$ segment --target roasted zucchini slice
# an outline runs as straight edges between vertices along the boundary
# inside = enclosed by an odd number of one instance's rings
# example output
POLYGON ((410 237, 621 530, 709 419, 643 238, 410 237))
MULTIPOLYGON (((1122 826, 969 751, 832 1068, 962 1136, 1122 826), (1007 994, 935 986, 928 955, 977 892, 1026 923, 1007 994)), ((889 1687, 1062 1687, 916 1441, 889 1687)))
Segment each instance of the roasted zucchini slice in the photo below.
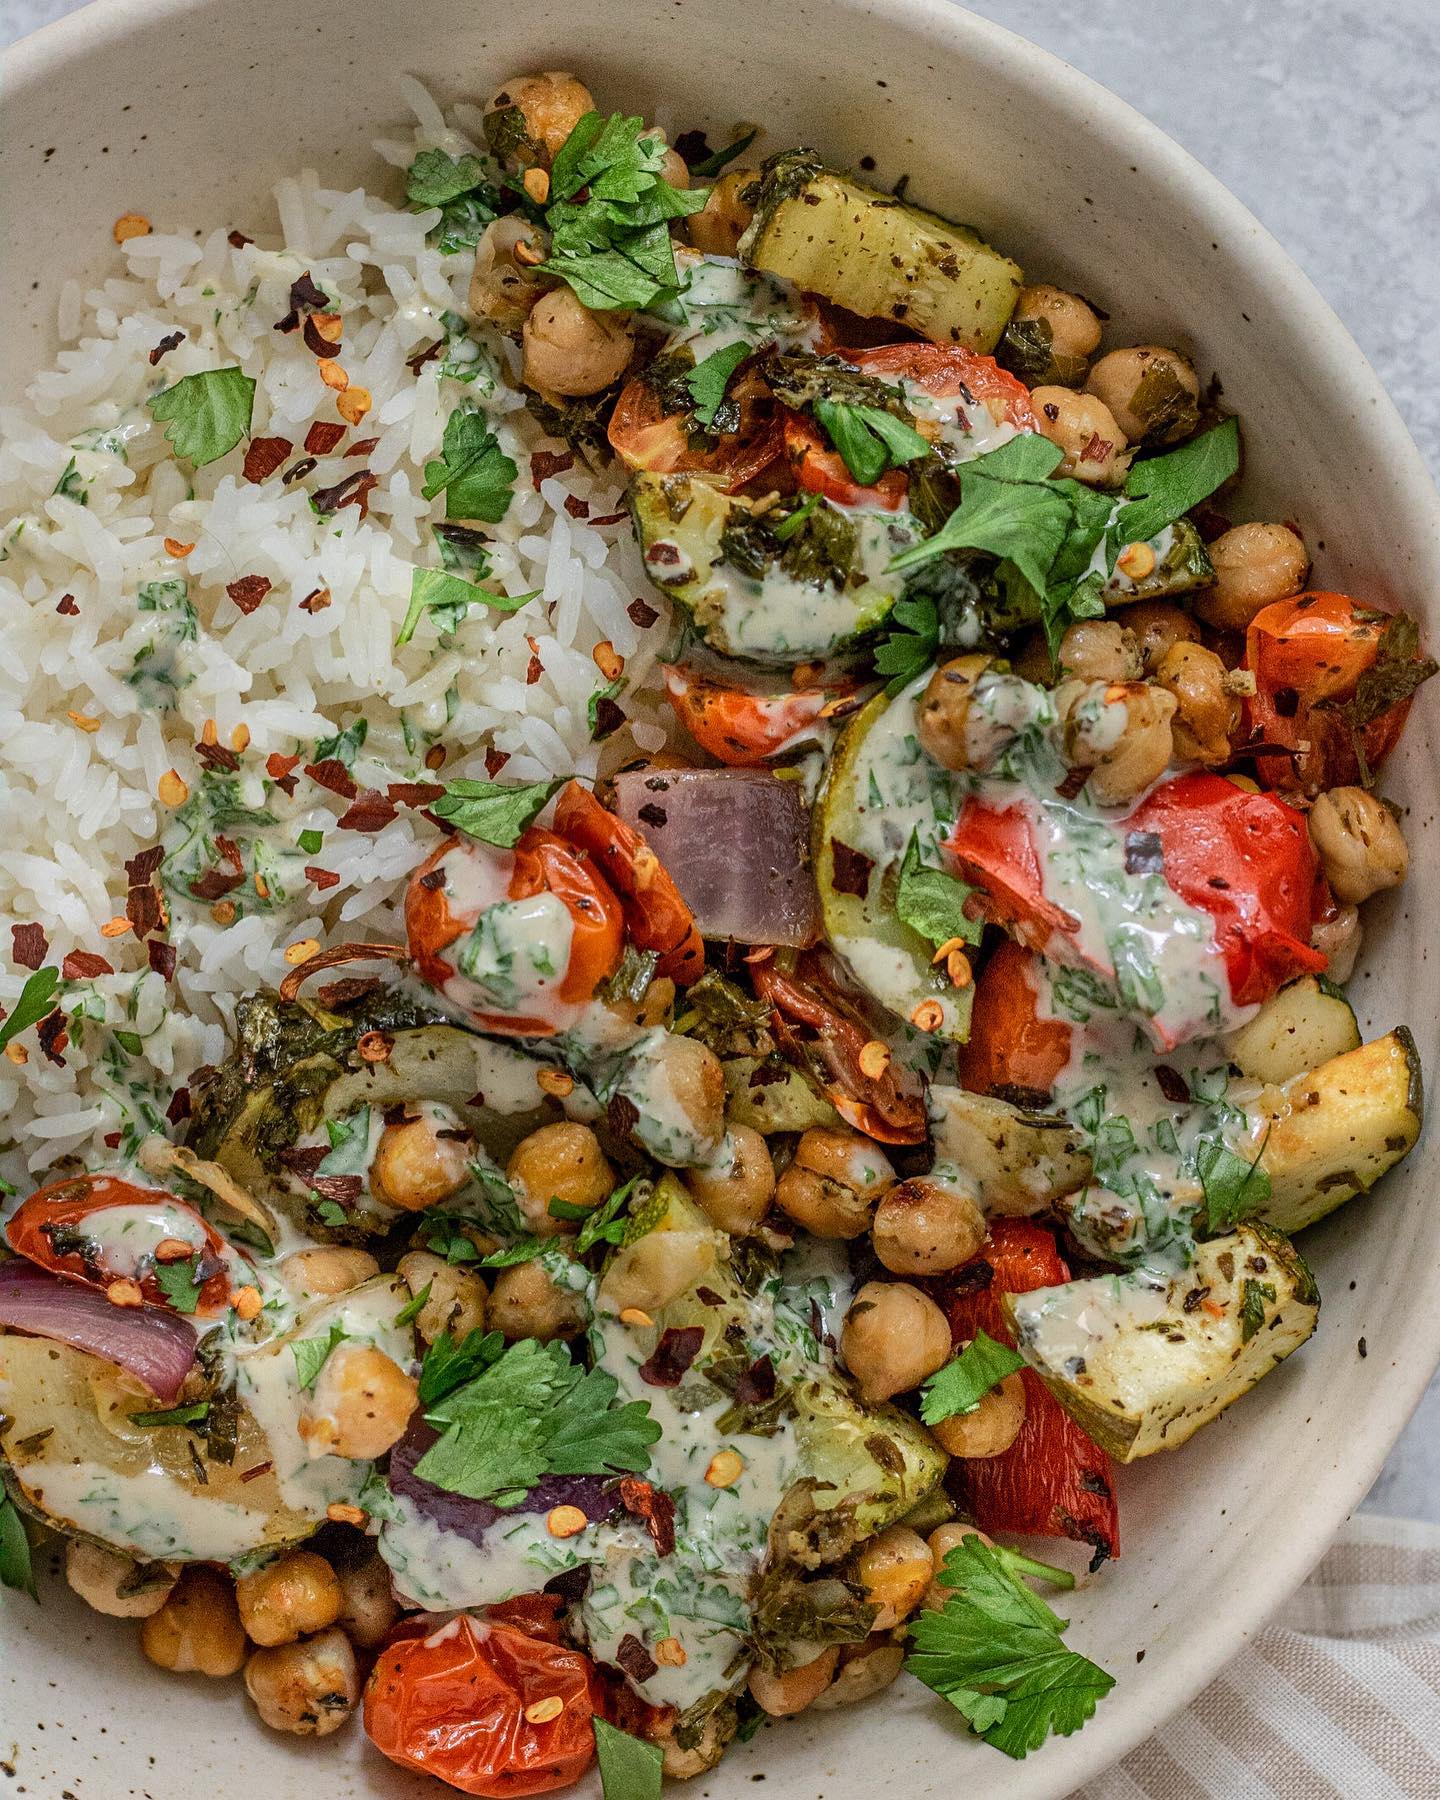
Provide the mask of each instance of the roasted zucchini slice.
POLYGON ((1305 976, 1286 985, 1260 1008, 1253 1018, 1226 1037, 1225 1046, 1230 1059, 1245 1078, 1278 1085, 1361 1046, 1361 1038, 1353 1010, 1341 990, 1322 977, 1305 976))
POLYGON ((987 352, 994 348, 1012 313, 1023 278, 1019 266, 989 246, 973 231, 822 166, 813 153, 799 148, 776 155, 764 164, 755 216, 738 248, 742 260, 867 318, 887 318, 936 342, 987 352))
POLYGON ((778 666, 824 658, 857 642, 884 622, 904 584, 904 575, 889 573, 890 559, 919 540, 919 529, 908 513, 845 511, 822 498, 802 516, 794 535, 776 539, 770 514, 757 512, 755 501, 726 494, 701 476, 635 473, 630 481, 629 500, 649 579, 686 609, 705 642, 720 653, 778 666))
POLYGON ((1060 1201, 1086 1187, 1092 1171, 1092 1159, 1077 1128, 1061 1117, 1024 1110, 1000 1098, 937 1083, 930 1087, 927 1098, 936 1161, 954 1164, 976 1183, 984 1211, 1007 1216, 1029 1216, 1052 1210, 1060 1201))
POLYGON ((1108 1453, 1125 1463, 1183 1443, 1307 1340, 1318 1322, 1319 1295, 1310 1271, 1292 1244, 1279 1234, 1248 1222, 1231 1235, 1198 1245, 1192 1267, 1168 1280, 1144 1271, 1107 1275, 1003 1297, 1002 1305, 1018 1349, 1077 1423, 1108 1453))

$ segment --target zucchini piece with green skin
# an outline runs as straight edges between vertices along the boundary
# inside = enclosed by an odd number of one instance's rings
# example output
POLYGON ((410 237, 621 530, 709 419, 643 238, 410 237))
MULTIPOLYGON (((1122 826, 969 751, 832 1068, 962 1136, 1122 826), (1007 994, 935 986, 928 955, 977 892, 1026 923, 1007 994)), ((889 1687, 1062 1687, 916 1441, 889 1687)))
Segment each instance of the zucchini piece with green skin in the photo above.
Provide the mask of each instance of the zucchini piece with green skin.
POLYGON ((722 654, 783 667, 828 656, 853 645, 884 623, 904 585, 904 576, 888 572, 893 557, 919 540, 919 528, 908 514, 876 510, 847 512, 821 498, 785 542, 774 541, 769 521, 744 497, 727 495, 701 476, 635 473, 627 495, 649 579, 688 611, 705 643, 722 654))
POLYGON ((833 302, 862 317, 891 319, 933 341, 988 353, 995 347, 1012 313, 1024 278, 1018 265, 986 244, 971 230, 822 166, 812 152, 794 149, 772 157, 764 164, 755 215, 739 245, 740 260, 833 302))
POLYGON ((1311 1070, 1318 1070, 1326 1061, 1361 1047, 1361 1038, 1352 1007, 1340 989, 1322 977, 1304 976, 1284 986, 1262 1006, 1253 1018, 1226 1037, 1225 1048, 1231 1062, 1249 1079, 1277 1085, 1311 1070))
POLYGON ((842 1122, 832 1103, 805 1071, 775 1059, 765 1060, 753 1057, 732 1057, 722 1062, 727 1094, 726 1112, 729 1123, 747 1126, 767 1135, 783 1132, 801 1132, 812 1127, 838 1128, 842 1122))
POLYGON ((1418 1052, 1410 1032, 1401 1026, 1385 1036, 1336 1057, 1284 1084, 1273 1106, 1268 1096, 1249 1108, 1262 1149, 1258 1160, 1271 1179, 1271 1195, 1256 1215, 1261 1221, 1290 1234, 1318 1221, 1353 1196, 1365 1192, 1408 1153, 1418 1139, 1423 1117, 1423 1085, 1418 1052))
POLYGON ((1125 1463, 1182 1444, 1311 1337, 1318 1319, 1319 1293, 1304 1259, 1283 1236, 1248 1222, 1229 1235, 1198 1244, 1192 1267, 1168 1280, 1144 1271, 1102 1276, 1003 1297, 1002 1305, 1019 1351, 1073 1418, 1108 1454, 1125 1463))
MULTIPOLYGON (((957 989, 933 959, 935 946, 898 918, 893 895, 907 845, 903 840, 886 857, 874 856, 867 872, 843 854, 847 849, 869 855, 870 824, 894 799, 876 773, 877 759, 890 757, 897 737, 913 736, 914 704, 928 676, 892 700, 883 692, 873 697, 849 723, 836 746, 813 815, 812 859, 826 938, 858 980, 886 1008, 907 1021, 922 1002, 937 1001, 943 1013, 933 1035, 961 1043, 968 1037, 974 984, 957 989), (863 879, 864 892, 854 891, 863 879)), ((923 764, 911 761, 918 781, 927 778, 923 764)), ((902 770, 895 779, 909 780, 902 770)))
POLYGON ((954 1164, 976 1184, 981 1205, 989 1215, 1030 1216, 1050 1212, 1069 1196, 1087 1187, 1093 1164, 1080 1130, 1063 1118, 1022 1109, 1001 1098, 937 1083, 928 1089, 927 1102, 936 1161, 954 1164))

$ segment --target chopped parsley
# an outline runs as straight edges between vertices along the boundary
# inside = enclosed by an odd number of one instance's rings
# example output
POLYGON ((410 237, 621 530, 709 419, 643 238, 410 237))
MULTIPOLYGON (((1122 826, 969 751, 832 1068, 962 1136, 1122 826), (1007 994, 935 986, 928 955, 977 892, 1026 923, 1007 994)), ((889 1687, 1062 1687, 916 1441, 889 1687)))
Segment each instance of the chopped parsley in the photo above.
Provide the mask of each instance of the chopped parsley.
POLYGON ((525 784, 508 784, 462 779, 447 783, 445 795, 433 803, 433 813, 474 839, 499 847, 511 848, 568 778, 525 784))
POLYGON ((413 1294, 411 1299, 395 1316, 393 1323, 396 1328, 415 1322, 430 1298, 433 1286, 433 1278, 418 1291, 413 1294))
POLYGON ((9 1013, 0 1023, 0 1050, 22 1032, 48 1015, 53 1009, 54 996, 60 980, 60 973, 57 967, 47 966, 36 971, 27 978, 19 996, 9 1013))
POLYGON ((296 1367, 298 1384, 302 1391, 312 1390, 326 1362, 346 1336, 342 1325, 337 1322, 331 1325, 326 1336, 292 1341, 290 1345, 296 1367))
POLYGON ((150 399, 147 406, 155 419, 168 425, 166 436, 177 455, 200 467, 221 458, 237 445, 250 429, 256 382, 235 366, 188 375, 150 399))
POLYGON ((901 466, 930 454, 931 446, 911 425, 881 408, 820 398, 814 402, 814 412, 854 479, 864 486, 872 486, 888 468, 901 466))
POLYGON ((488 224, 499 216, 503 198, 486 177, 486 168, 479 158, 468 153, 456 158, 437 148, 420 152, 407 172, 406 199, 413 211, 440 207, 442 218, 429 235, 444 255, 475 247, 488 224))
POLYGON ((1248 1343, 1264 1326, 1266 1318, 1266 1306, 1277 1303, 1277 1290, 1274 1285, 1247 1278, 1242 1284, 1242 1299, 1240 1315, 1242 1343, 1248 1343))
POLYGON ((188 1316, 195 1314, 204 1282, 199 1278, 197 1266, 198 1257, 193 1256, 173 1263, 157 1263, 154 1268, 154 1279, 175 1311, 188 1316))
POLYGON ((1197 1146, 1195 1152, 1196 1170, 1203 1190, 1207 1229, 1213 1234, 1227 1232, 1242 1220, 1260 1211, 1271 1199, 1272 1185, 1268 1172, 1260 1165, 1263 1143, 1253 1162, 1246 1160, 1217 1138, 1205 1138, 1197 1146))
POLYGON ((488 607, 505 614, 514 613, 540 595, 541 589, 514 596, 497 594, 445 570, 413 568, 409 607, 395 642, 397 647, 410 642, 421 619, 428 613, 438 632, 443 635, 455 631, 472 607, 488 607))
POLYGON ((751 352, 751 346, 743 340, 717 350, 697 364, 683 379, 694 402, 696 421, 707 429, 715 425, 716 413, 722 402, 731 376, 751 352))
MULTIPOLYGON (((758 136, 758 128, 752 128, 725 148, 708 154, 693 162, 686 154, 687 165, 692 175, 701 178, 713 178, 719 175, 728 164, 740 156, 758 136)), ((677 139, 677 149, 681 145, 677 139)), ((702 137, 701 146, 705 145, 702 137)))
POLYGON ((144 1428, 157 1428, 176 1427, 204 1422, 208 1418, 210 1403, 207 1399, 163 1410, 138 1412, 128 1415, 127 1423, 144 1428))
POLYGON ((442 457, 426 462, 422 494, 428 500, 445 493, 447 519, 477 519, 494 524, 503 519, 509 507, 518 470, 513 460, 503 452, 483 413, 472 405, 456 407, 448 418, 442 438, 442 457))
POLYGON ((890 615, 891 630, 875 651, 874 661, 877 672, 888 677, 886 691, 892 698, 936 661, 940 645, 940 622, 936 603, 927 593, 898 599, 890 615))
POLYGON ((25 1593, 38 1602, 30 1545, 23 1517, 9 1495, 0 1490, 0 1585, 25 1593))
POLYGON ((921 864, 917 832, 912 832, 901 867, 896 894, 896 911, 901 921, 935 946, 957 938, 972 945, 980 943, 984 921, 970 918, 965 911, 966 902, 974 891, 968 884, 940 870, 921 864))
POLYGON ((428 1407, 472 1380, 500 1359, 505 1347, 505 1340, 500 1332, 485 1332, 477 1327, 459 1341, 447 1333, 441 1335, 426 1351, 419 1380, 419 1401, 423 1407, 428 1407))
POLYGON ((926 1425, 934 1425, 950 1417, 975 1410, 986 1393, 1012 1374, 1026 1366, 1024 1359, 1014 1350, 990 1337, 980 1329, 963 1351, 925 1381, 922 1391, 921 1416, 926 1425))

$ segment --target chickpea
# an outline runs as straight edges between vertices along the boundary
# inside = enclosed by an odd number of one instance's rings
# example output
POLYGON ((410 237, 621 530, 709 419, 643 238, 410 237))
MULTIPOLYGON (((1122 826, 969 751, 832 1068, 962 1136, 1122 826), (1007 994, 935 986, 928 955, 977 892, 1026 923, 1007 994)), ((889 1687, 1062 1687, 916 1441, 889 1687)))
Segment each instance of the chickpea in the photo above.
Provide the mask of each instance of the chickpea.
POLYGON ((1151 344, 1117 349, 1100 358, 1090 370, 1085 390, 1105 405, 1126 437, 1132 443, 1159 444, 1173 442, 1191 433, 1195 427, 1200 384, 1194 367, 1175 350, 1151 344))
POLYGON ((747 1684, 751 1697, 771 1717, 794 1716, 809 1707, 831 1683, 837 1669, 839 1649, 833 1645, 823 1650, 819 1656, 795 1669, 783 1670, 767 1670, 757 1665, 751 1668, 747 1684))
POLYGON ((975 1197, 954 1185, 928 1177, 918 1177, 899 1182, 881 1199, 873 1220, 872 1233, 876 1254, 886 1269, 898 1274, 916 1276, 943 1274, 962 1265, 978 1253, 986 1238, 986 1222, 975 1197))
POLYGON ((1231 528, 1207 546, 1216 577, 1215 585, 1196 596, 1195 611, 1202 620, 1218 629, 1242 631, 1263 607, 1303 592, 1310 562, 1301 538, 1285 524, 1253 522, 1231 528))
POLYGON ((762 1134, 750 1127, 736 1124, 728 1127, 720 1158, 715 1165, 688 1169, 684 1176, 686 1186, 712 1222, 734 1237, 743 1237, 754 1231, 768 1211, 776 1189, 776 1177, 769 1148, 762 1134))
POLYGON ((1127 607, 1124 614, 1125 624, 1135 641, 1144 673, 1152 673, 1165 654, 1178 643, 1198 643, 1200 635, 1199 629, 1191 615, 1181 607, 1169 601, 1142 601, 1127 607))
POLYGON ((1173 696, 1177 705, 1171 726, 1174 754, 1180 761, 1212 766, 1230 760, 1232 738, 1239 728, 1241 711, 1239 697, 1229 690, 1226 667, 1214 652, 1197 644, 1179 641, 1166 652, 1155 668, 1154 681, 1173 696))
POLYGON ((950 1358, 951 1340, 949 1327, 939 1307, 917 1288, 908 1284, 869 1281, 860 1289, 847 1314, 842 1332, 841 1355, 857 1384, 862 1399, 872 1404, 915 1389, 950 1358))
POLYGON ((933 1436, 952 1457, 971 1459, 1000 1455, 1013 1444, 1024 1422, 1026 1410, 1026 1396, 1021 1372, 1016 1371, 986 1393, 973 1410, 952 1415, 930 1428, 933 1436))
POLYGON ((552 70, 511 79, 492 99, 486 115, 504 112, 513 107, 519 110, 533 151, 520 151, 520 161, 532 161, 536 151, 547 166, 584 115, 595 110, 593 97, 584 83, 568 72, 552 70))
POLYGON ((477 319, 486 320, 507 333, 518 333, 536 302, 557 285, 554 277, 538 269, 548 254, 548 235, 523 217, 510 215, 489 223, 479 241, 468 294, 469 309, 477 319))
POLYGON ((704 209, 688 217, 687 224, 689 241, 695 249, 707 255, 734 257, 741 237, 753 219, 753 209, 742 197, 743 190, 759 180, 758 172, 751 169, 740 169, 723 174, 711 188, 704 209))
POLYGON ((299 1414, 298 1429, 313 1456, 329 1454, 356 1460, 373 1460, 391 1449, 404 1433, 418 1401, 417 1383, 389 1355, 372 1345, 342 1342, 327 1358, 299 1414))
MULTIPOLYGON (((688 190, 692 185, 689 169, 680 153, 672 147, 666 147, 659 176, 671 187, 677 190, 688 190)), ((660 135, 658 129, 651 135, 660 135)))
POLYGON ((287 1290, 297 1299, 335 1296, 349 1291, 378 1274, 381 1269, 375 1257, 365 1250, 337 1245, 311 1248, 294 1252, 284 1258, 278 1266, 278 1273, 287 1290))
POLYGON ((180 1572, 177 1564, 136 1560, 88 1540, 70 1538, 65 1547, 65 1574, 69 1587, 94 1610, 112 1617, 147 1618, 163 1607, 175 1587, 180 1572))
POLYGON ((1318 795, 1309 812, 1309 834, 1332 892, 1341 905, 1357 905, 1380 891, 1401 885, 1408 870, 1408 849, 1398 819, 1379 798, 1360 787, 1337 787, 1318 795))
POLYGON ((960 1522, 952 1522, 939 1527, 930 1534, 928 1541, 935 1576, 926 1591, 922 1604, 926 1610, 940 1610, 955 1590, 938 1579, 946 1558, 950 1551, 971 1539, 977 1539, 987 1547, 994 1548, 993 1540, 975 1526, 960 1522))
POLYGON ((537 1259, 503 1269, 497 1274, 487 1310, 487 1325, 512 1341, 532 1337, 545 1342, 574 1336, 585 1326, 585 1314, 578 1296, 557 1285, 549 1273, 537 1259))
POLYGON ((628 315, 588 310, 570 287, 559 287, 541 297, 528 312, 522 331, 524 358, 522 377, 528 387, 563 396, 588 396, 599 392, 618 380, 630 362, 634 347, 634 331, 628 315))
POLYGON ((811 1705, 817 1711, 841 1710, 872 1697, 893 1683, 901 1672, 905 1657, 905 1647, 882 1638, 851 1647, 848 1657, 842 1647, 840 1666, 833 1682, 811 1705))
POLYGON ((1332 918, 1316 922, 1312 927, 1311 945, 1329 958, 1326 973, 1332 981, 1342 984, 1350 979, 1361 945, 1363 934, 1357 906, 1340 907, 1332 918))
POLYGON ((813 1126, 801 1135, 792 1163, 777 1182, 775 1200, 783 1212, 818 1237, 848 1239, 862 1236, 869 1226, 872 1208, 895 1181, 894 1169, 874 1141, 857 1133, 813 1126))
POLYGON ((1048 335, 1051 364, 1046 373, 1047 381, 1066 386, 1077 385, 1083 380, 1089 359, 1098 347, 1101 339, 1101 323, 1091 307, 1078 295, 1042 282, 1021 288, 1012 319, 1018 324, 1038 324, 1048 335))
POLYGON ((733 1733, 733 1726, 727 1726, 722 1713, 717 1710, 710 1713, 700 1728, 697 1740, 687 1748, 679 1745, 675 1740, 672 1726, 670 1734, 657 1739, 662 1748, 662 1773, 667 1779, 688 1780, 713 1769, 721 1759, 733 1733))
POLYGON ((886 1529, 862 1546, 854 1560, 855 1579, 864 1591, 867 1602, 879 1608, 872 1628, 877 1631, 891 1629, 909 1616, 918 1605, 934 1573, 927 1542, 914 1531, 897 1524, 886 1529))
POLYGON ((336 1622, 354 1644, 363 1649, 374 1649, 382 1642, 398 1616, 398 1607, 394 1599, 389 1568, 378 1554, 370 1554, 358 1563, 340 1568, 337 1572, 343 1599, 342 1609, 336 1622))
POLYGON ((1033 389, 1031 396, 1040 432, 1065 453, 1056 473, 1096 486, 1113 487, 1120 484, 1129 468, 1127 436, 1103 402, 1094 396, 1058 386, 1043 386, 1033 389))
POLYGON ((972 762, 971 728, 972 701, 981 678, 992 665, 992 657, 974 654, 953 658, 938 666, 931 676, 917 708, 917 729, 922 748, 940 765, 957 771, 970 767, 972 762))
POLYGON ((631 1130, 636 1141, 659 1161, 673 1167, 707 1165, 715 1159, 724 1137, 726 1096, 724 1070, 716 1054, 696 1038, 670 1033, 656 1033, 638 1046, 619 1091, 633 1100, 639 1114, 631 1130))
POLYGON ((301 1735, 327 1736, 346 1722, 359 1700, 360 1686, 354 1650, 344 1632, 333 1628, 307 1640, 255 1651, 245 1665, 244 1684, 264 1723, 274 1729, 301 1735))
POLYGON ((469 1179, 469 1162, 476 1152, 474 1140, 447 1107, 427 1106, 416 1116, 383 1127, 370 1170, 370 1185, 377 1198, 405 1211, 419 1211, 444 1202, 469 1179))
POLYGON ((471 1270, 448 1263, 445 1259, 425 1251, 411 1251, 399 1260, 396 1271, 406 1282, 415 1298, 429 1288, 429 1293, 415 1321, 421 1340, 428 1345, 447 1335, 462 1340, 470 1331, 484 1328, 488 1291, 482 1278, 471 1270))
MULTIPOLYGON (((668 1024, 673 1010, 676 990, 674 981, 667 977, 657 977, 651 981, 644 994, 638 1002, 616 997, 602 1001, 606 1011, 610 1013, 626 1027, 648 1030, 668 1024)), ((627 1039, 633 1036, 633 1030, 627 1030, 627 1039)))
POLYGON ((615 1189, 615 1176, 594 1131, 588 1126, 567 1119, 540 1128, 522 1140, 511 1155, 506 1172, 531 1232, 543 1238, 577 1231, 579 1222, 551 1216, 550 1201, 593 1210, 615 1189))
POLYGON ((315 1552, 301 1549, 289 1553, 237 1581, 236 1598, 242 1623, 250 1640, 264 1647, 286 1644, 334 1624, 344 1607, 341 1585, 331 1565, 315 1552))
POLYGON ((1139 651, 1133 635, 1125 626, 1111 620, 1079 620, 1068 627, 1060 642, 1059 659, 1062 672, 1068 678, 1088 681, 1125 682, 1137 679, 1142 672, 1139 651))
POLYGON ((245 1658, 246 1642, 231 1581, 219 1570, 194 1564, 183 1571, 175 1587, 158 1611, 143 1620, 140 1643, 144 1654, 154 1665, 176 1673, 197 1673, 214 1678, 229 1677, 239 1670, 245 1658))
POLYGON ((1176 710, 1175 696, 1144 681, 1124 684, 1064 684, 1057 692, 1057 707, 1062 724, 1062 743, 1066 759, 1074 766, 1089 769, 1088 790, 1099 805, 1114 805, 1130 800, 1159 777, 1169 765, 1173 752, 1171 721, 1176 710))

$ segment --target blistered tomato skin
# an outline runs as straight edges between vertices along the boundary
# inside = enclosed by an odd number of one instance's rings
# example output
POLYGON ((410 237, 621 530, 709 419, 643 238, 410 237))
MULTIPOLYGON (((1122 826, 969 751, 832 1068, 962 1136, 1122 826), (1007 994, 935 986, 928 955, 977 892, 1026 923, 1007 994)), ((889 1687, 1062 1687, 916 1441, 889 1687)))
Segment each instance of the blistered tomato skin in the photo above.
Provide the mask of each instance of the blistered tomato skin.
POLYGON ((364 1728, 378 1749, 391 1760, 484 1800, 549 1793, 578 1781, 594 1760, 593 1716, 602 1706, 602 1689, 593 1665, 585 1655, 498 1623, 485 1624, 462 1614, 425 1636, 418 1625, 404 1626, 379 1656, 365 1689, 364 1728))

